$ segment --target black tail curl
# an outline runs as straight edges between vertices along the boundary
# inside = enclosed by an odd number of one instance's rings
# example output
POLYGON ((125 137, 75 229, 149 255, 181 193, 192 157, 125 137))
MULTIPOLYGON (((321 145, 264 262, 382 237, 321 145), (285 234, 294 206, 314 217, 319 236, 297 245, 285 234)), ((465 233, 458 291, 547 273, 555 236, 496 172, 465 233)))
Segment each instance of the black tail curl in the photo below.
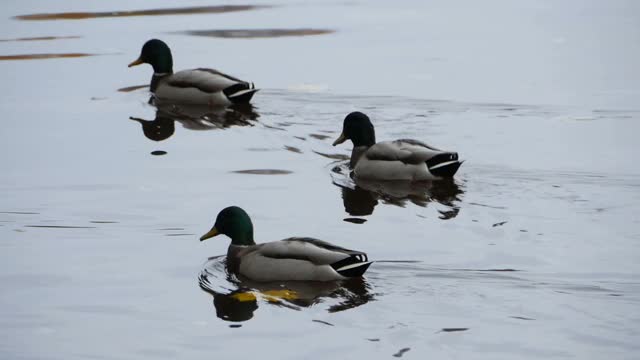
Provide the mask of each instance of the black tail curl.
POLYGON ((363 253, 358 254, 353 254, 346 258, 331 264, 332 268, 341 275, 345 277, 359 277, 363 275, 369 267, 373 261, 368 261, 367 255, 363 253))

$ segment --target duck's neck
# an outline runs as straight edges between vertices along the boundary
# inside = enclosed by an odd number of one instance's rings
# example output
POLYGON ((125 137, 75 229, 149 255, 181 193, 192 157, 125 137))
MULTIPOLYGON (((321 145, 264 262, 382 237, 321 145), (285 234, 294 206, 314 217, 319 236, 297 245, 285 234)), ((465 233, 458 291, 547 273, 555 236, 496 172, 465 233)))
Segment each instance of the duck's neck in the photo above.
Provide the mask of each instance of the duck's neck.
POLYGON ((253 231, 252 229, 249 231, 238 232, 230 236, 232 240, 231 245, 240 246, 248 246, 255 245, 255 243, 253 237, 253 231))
POLYGON ((153 59, 154 60, 149 62, 152 66, 154 71, 151 82, 150 87, 151 92, 155 92, 158 86, 161 79, 170 75, 173 73, 173 66, 171 53, 170 53, 167 48, 167 52, 161 54, 153 59))
POLYGON ((246 247, 242 246, 236 246, 232 244, 228 247, 226 262, 227 267, 230 272, 237 273, 239 270, 240 261, 240 257, 242 252, 246 247))
POLYGON ((154 73, 151 80, 150 87, 150 91, 154 93, 159 85, 161 80, 166 77, 172 74, 170 73, 158 73, 154 72, 154 73))
POLYGON ((354 169, 357 163, 365 152, 369 149, 371 145, 367 145, 363 146, 354 146, 351 156, 350 161, 350 167, 354 169))
POLYGON ((170 53, 166 53, 168 54, 163 54, 153 59, 150 63, 153 67, 154 73, 161 74, 173 74, 173 66, 172 57, 170 53))

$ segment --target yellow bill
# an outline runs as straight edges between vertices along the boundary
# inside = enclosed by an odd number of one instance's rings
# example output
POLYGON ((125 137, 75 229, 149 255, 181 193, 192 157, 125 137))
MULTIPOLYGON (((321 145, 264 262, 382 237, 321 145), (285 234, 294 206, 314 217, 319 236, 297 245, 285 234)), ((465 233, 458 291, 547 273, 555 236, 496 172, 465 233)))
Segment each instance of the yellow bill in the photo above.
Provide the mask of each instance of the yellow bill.
POLYGON ((219 233, 218 231, 214 226, 211 230, 202 236, 200 237, 200 241, 204 241, 205 240, 216 236, 220 234, 219 233))
POLYGON ((131 67, 139 65, 144 63, 144 61, 140 58, 138 58, 138 59, 132 62, 127 66, 130 67, 131 67))
POLYGON ((348 139, 346 137, 343 132, 341 134, 338 139, 337 139, 333 142, 333 146, 335 146, 344 142, 348 139))

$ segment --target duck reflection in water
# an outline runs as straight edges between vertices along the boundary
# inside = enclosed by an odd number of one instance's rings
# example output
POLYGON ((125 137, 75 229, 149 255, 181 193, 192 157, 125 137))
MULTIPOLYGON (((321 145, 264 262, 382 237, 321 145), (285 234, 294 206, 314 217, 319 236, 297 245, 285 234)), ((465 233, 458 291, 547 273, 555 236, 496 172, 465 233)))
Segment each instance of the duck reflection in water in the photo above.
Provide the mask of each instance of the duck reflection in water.
POLYGON ((320 304, 327 304, 327 311, 331 313, 351 309, 365 304, 374 299, 374 294, 369 292, 369 286, 364 278, 353 278, 348 280, 331 282, 305 281, 256 282, 233 272, 227 267, 225 256, 217 256, 209 259, 199 277, 200 288, 213 296, 213 303, 217 317, 225 321, 240 322, 250 320, 261 303, 265 304, 298 310, 320 304))
POLYGON ((354 178, 347 181, 334 178, 334 185, 340 187, 345 211, 352 216, 364 216, 371 215, 379 202, 405 207, 408 201, 418 206, 425 207, 432 202, 447 206, 450 210, 439 210, 440 218, 444 220, 456 217, 459 212, 460 195, 464 192, 454 179, 415 182, 407 181, 380 181, 366 180, 354 178))
POLYGON ((173 135, 175 131, 175 121, 179 122, 183 127, 192 130, 203 130, 222 129, 234 126, 253 126, 253 122, 259 118, 259 114, 255 110, 253 106, 249 104, 235 106, 215 108, 204 106, 165 105, 157 107, 155 120, 147 120, 135 117, 130 117, 130 119, 138 122, 142 125, 143 134, 150 140, 159 141, 165 140, 173 135))
POLYGON ((130 117, 130 119, 138 122, 142 125, 142 129, 144 136, 151 140, 156 141, 161 141, 166 139, 172 136, 175 132, 175 128, 174 119, 168 115, 159 110, 156 112, 156 116, 154 120, 147 120, 139 118, 134 117, 130 117))

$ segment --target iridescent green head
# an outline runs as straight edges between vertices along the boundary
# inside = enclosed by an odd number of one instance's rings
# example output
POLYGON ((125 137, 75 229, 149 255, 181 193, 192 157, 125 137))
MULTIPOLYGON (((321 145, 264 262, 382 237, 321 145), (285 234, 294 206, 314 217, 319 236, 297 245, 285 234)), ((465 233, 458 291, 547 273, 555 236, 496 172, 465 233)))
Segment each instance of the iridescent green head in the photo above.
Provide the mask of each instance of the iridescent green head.
POLYGON ((375 144, 375 133, 373 125, 369 119, 368 116, 361 112, 352 112, 345 117, 343 124, 343 129, 341 135, 333 144, 333 147, 350 139, 353 143, 354 147, 363 146, 371 146, 375 144))
POLYGON ((200 239, 202 241, 221 234, 226 235, 231 238, 233 245, 254 245, 255 243, 253 239, 253 226, 249 216, 242 208, 235 206, 231 206, 224 209, 218 214, 214 225, 209 232, 203 235, 200 239))
POLYGON ((156 39, 152 39, 147 41, 142 48, 139 58, 128 65, 130 67, 145 63, 150 64, 153 68, 155 73, 173 73, 172 69, 173 67, 171 51, 167 44, 160 40, 156 39))

